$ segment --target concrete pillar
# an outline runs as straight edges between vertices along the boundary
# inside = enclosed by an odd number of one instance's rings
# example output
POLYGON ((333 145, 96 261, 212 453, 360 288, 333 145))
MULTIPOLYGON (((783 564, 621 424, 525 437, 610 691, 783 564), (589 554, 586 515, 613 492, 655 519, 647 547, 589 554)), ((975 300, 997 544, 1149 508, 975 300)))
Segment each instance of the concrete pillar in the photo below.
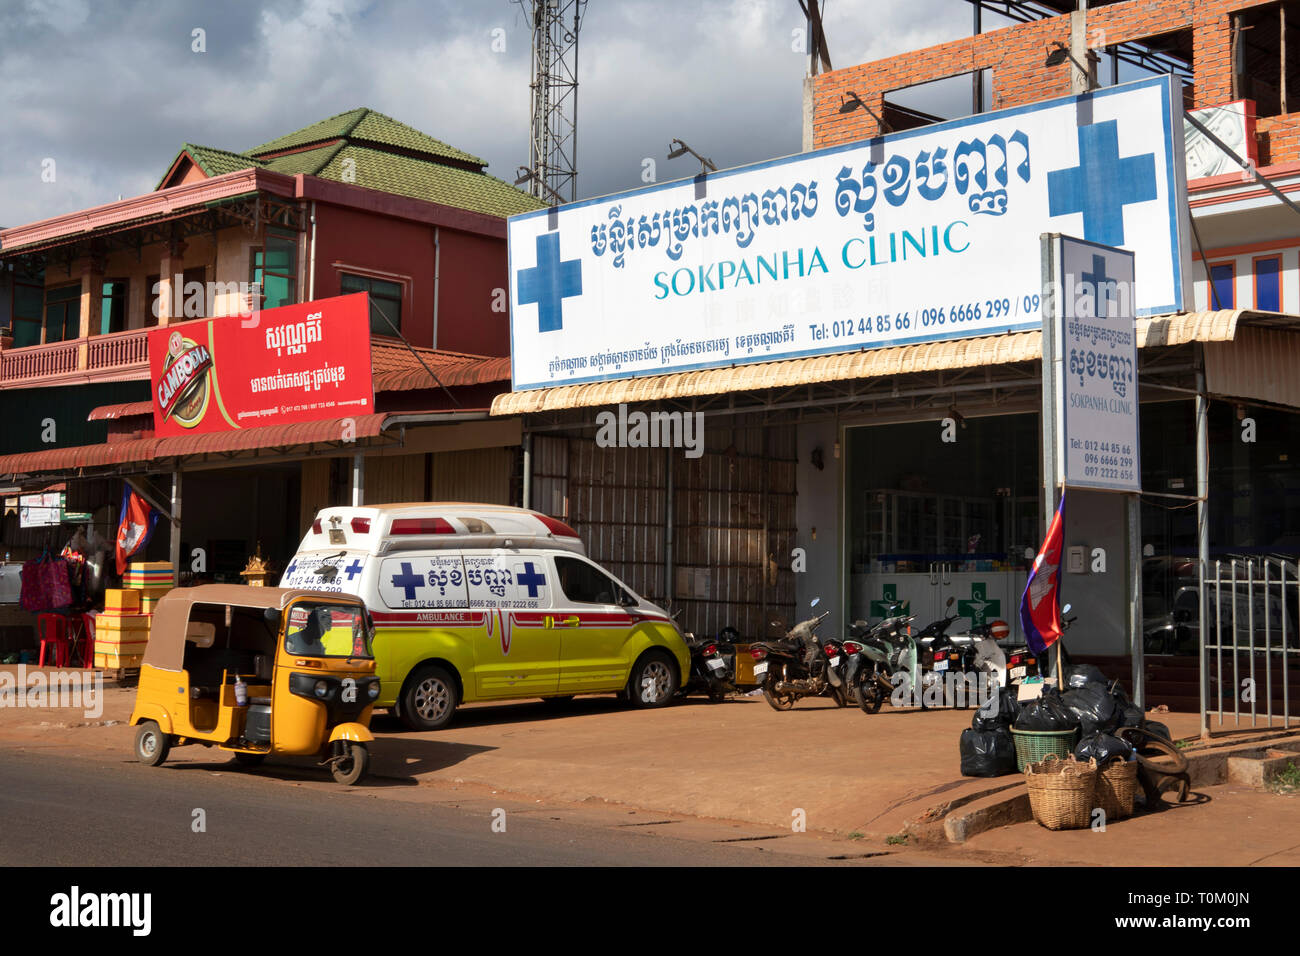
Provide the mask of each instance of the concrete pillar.
POLYGON ((158 301, 159 317, 159 325, 166 326, 173 320, 183 319, 183 288, 177 288, 183 281, 178 278, 184 271, 184 255, 187 244, 180 240, 171 240, 166 245, 159 267, 160 285, 158 301))

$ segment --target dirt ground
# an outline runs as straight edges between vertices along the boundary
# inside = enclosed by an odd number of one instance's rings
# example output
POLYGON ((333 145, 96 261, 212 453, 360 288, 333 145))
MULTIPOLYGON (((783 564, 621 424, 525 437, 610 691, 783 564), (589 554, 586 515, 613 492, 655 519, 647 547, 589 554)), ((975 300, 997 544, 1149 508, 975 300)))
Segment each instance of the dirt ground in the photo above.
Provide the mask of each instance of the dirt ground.
MULTIPOLYGON (((696 697, 658 711, 632 711, 611 697, 589 697, 559 707, 538 701, 463 707, 447 730, 412 734, 386 713, 375 717, 372 771, 379 782, 407 784, 375 787, 375 796, 408 800, 443 800, 449 791, 490 793, 554 807, 617 807, 757 825, 787 832, 802 818, 809 832, 872 846, 882 845, 925 811, 990 783, 959 776, 958 735, 970 723, 971 711, 884 709, 874 716, 819 700, 804 700, 789 712, 776 713, 759 697, 740 697, 715 705, 696 697)), ((1053 833, 1028 822, 981 833, 964 845, 928 846, 925 851, 946 853, 952 862, 1067 862, 1114 865, 1295 865, 1300 862, 1300 798, 1220 785, 1197 795, 1194 802, 1111 824, 1106 830, 1053 833)), ((0 748, 71 753, 97 760, 130 760, 133 729, 127 726, 135 689, 107 686, 99 714, 0 705, 0 748)), ((225 763, 226 755, 213 749, 186 747, 173 750, 169 762, 225 763)), ((1155 714, 1178 737, 1196 736, 1200 725, 1195 715, 1155 714)), ((322 770, 284 776, 301 785, 331 785, 322 770)), ((311 761, 290 759, 284 762, 308 768, 311 761)))

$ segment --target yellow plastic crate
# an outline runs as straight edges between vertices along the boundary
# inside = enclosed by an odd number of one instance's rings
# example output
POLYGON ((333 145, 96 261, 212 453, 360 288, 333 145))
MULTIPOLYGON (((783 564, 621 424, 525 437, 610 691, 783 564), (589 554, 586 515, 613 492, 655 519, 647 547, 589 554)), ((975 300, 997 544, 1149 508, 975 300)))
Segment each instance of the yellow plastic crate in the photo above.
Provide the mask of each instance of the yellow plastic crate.
POLYGON ((97 651, 95 655, 95 666, 99 668, 137 668, 141 665, 142 655, 122 655, 115 653, 101 653, 97 651))

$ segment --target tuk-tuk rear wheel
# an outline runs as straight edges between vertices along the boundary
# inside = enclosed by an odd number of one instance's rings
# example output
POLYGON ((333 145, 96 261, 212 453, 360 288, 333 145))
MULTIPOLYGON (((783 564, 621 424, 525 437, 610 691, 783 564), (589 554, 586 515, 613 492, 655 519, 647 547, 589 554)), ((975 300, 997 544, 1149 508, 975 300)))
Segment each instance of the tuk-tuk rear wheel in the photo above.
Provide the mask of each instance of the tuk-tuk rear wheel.
POLYGON ((334 781, 344 785, 353 785, 359 782, 368 770, 369 760, 368 748, 364 744, 355 742, 344 742, 345 754, 334 761, 331 765, 331 771, 334 781))
POLYGON ((163 763, 168 755, 170 747, 170 736, 162 732, 158 724, 154 720, 142 721, 138 728, 135 740, 135 751, 138 761, 147 766, 157 766, 163 763))

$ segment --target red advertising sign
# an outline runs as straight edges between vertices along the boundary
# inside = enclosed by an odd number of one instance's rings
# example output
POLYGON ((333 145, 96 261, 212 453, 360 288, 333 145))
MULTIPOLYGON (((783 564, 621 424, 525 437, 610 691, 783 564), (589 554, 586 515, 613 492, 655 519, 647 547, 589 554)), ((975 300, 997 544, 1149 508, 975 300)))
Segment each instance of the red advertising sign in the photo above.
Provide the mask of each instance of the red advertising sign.
POLYGON ((149 332, 149 352, 156 436, 177 436, 353 416, 374 412, 368 295, 359 293, 257 312, 247 316, 220 317, 158 327, 149 332))

